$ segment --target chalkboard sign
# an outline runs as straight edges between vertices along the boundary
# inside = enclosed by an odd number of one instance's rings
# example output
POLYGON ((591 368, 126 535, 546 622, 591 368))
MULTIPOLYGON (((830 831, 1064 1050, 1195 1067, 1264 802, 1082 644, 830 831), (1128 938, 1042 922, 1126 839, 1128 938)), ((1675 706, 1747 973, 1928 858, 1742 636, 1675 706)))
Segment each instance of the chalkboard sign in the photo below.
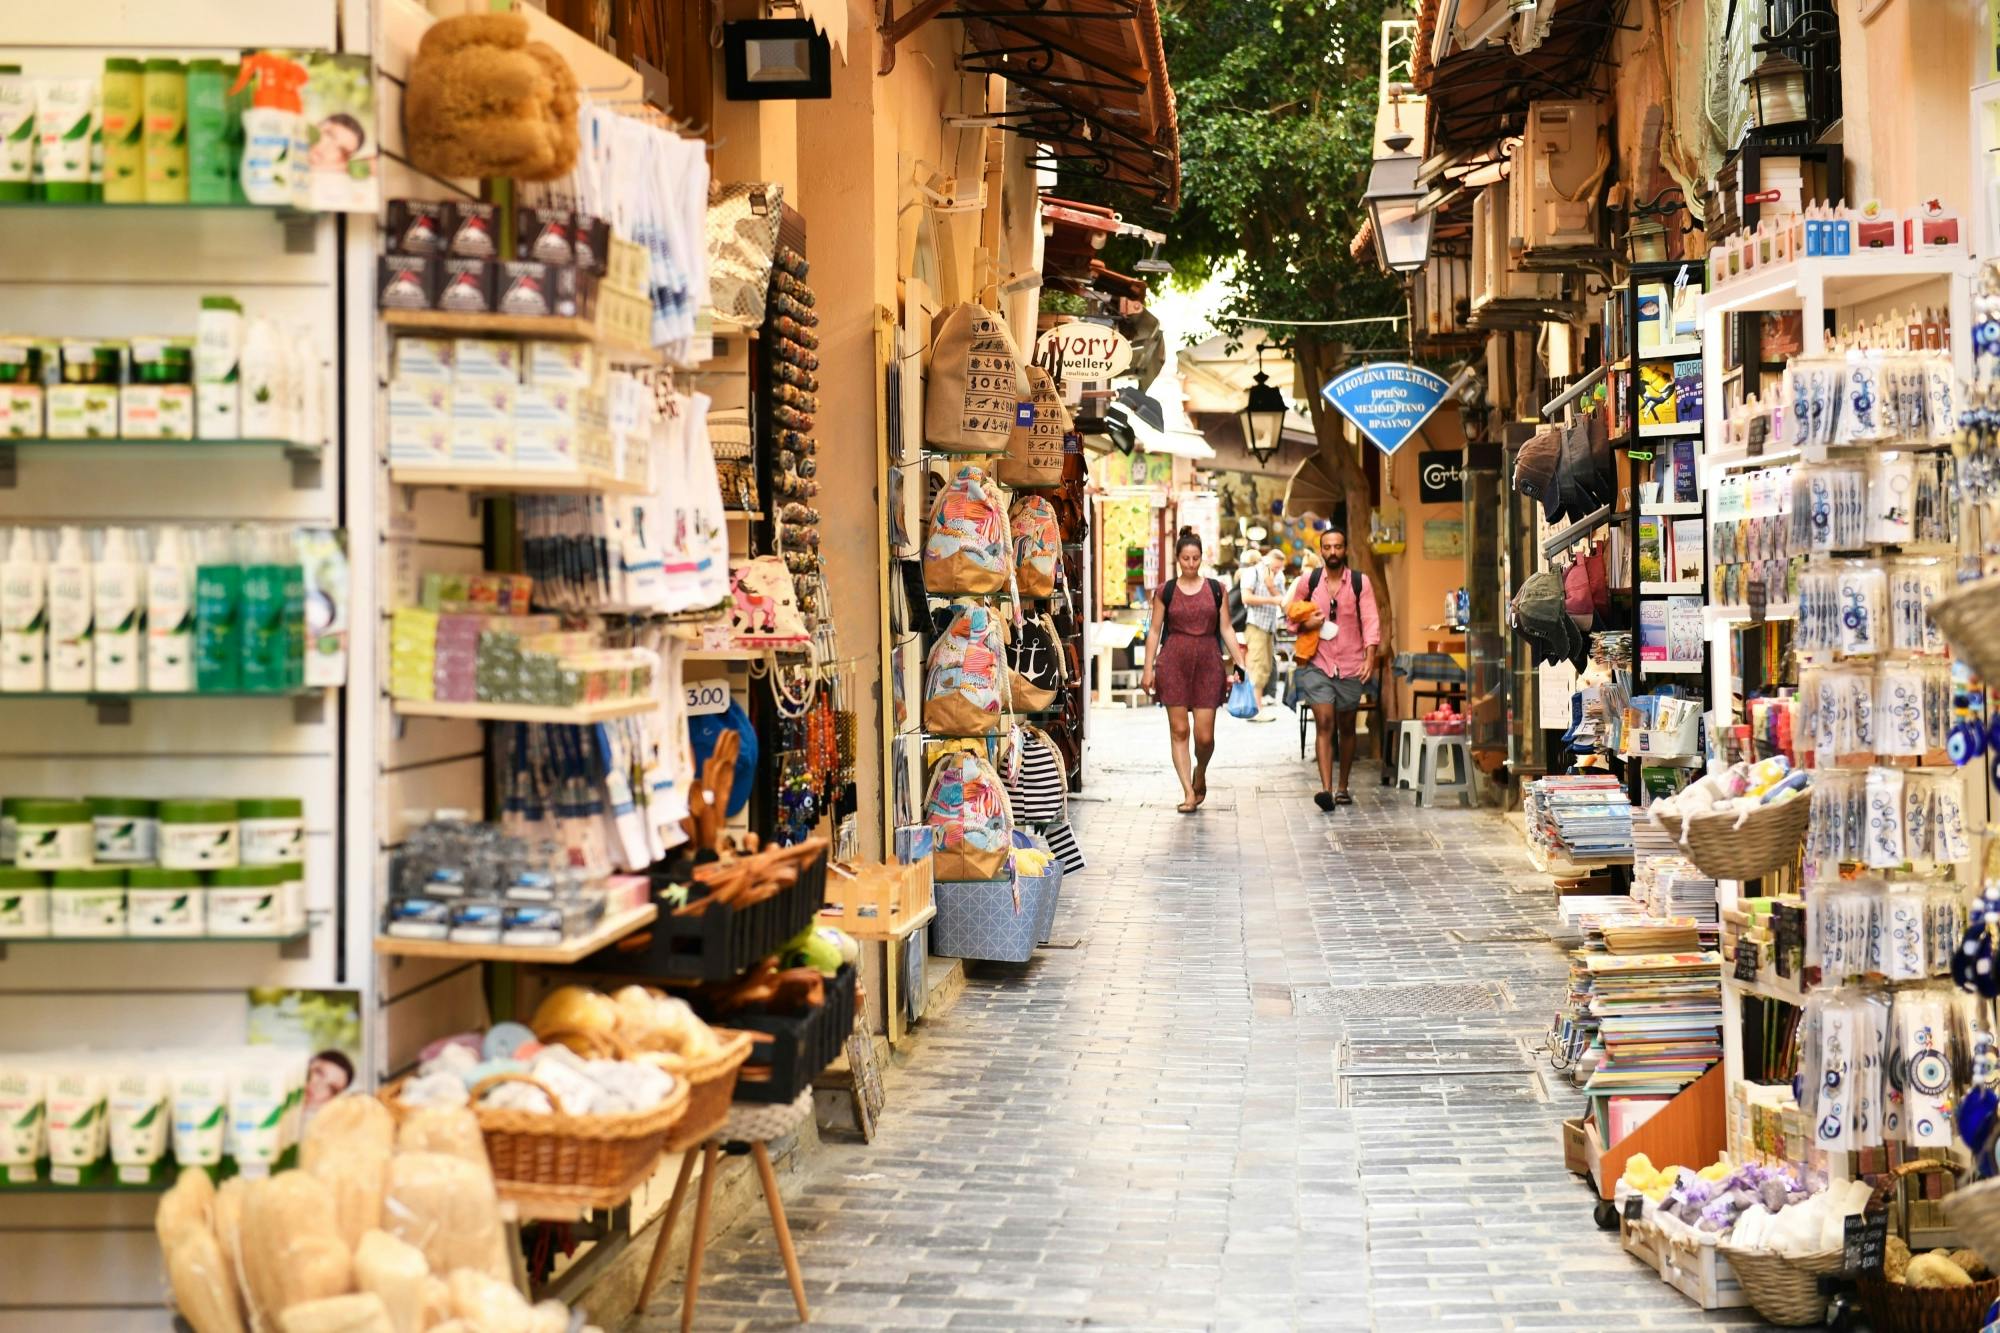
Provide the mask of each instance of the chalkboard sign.
POLYGON ((1625 1198, 1623 1209, 1623 1217, 1625 1221, 1635 1223, 1642 1220, 1644 1205, 1646 1201, 1645 1195, 1635 1190, 1625 1198))
POLYGON ((1739 937, 1736 947, 1734 974, 1736 980, 1747 983, 1754 983, 1758 980, 1760 961, 1760 949, 1755 942, 1739 937))
POLYGON ((1774 938, 1774 966, 1779 975, 1788 979, 1796 976, 1803 965, 1804 911, 1801 905, 1779 903, 1774 905, 1772 913, 1772 927, 1774 938))
POLYGON ((1888 1220, 1885 1213, 1866 1216, 1850 1216, 1845 1219, 1843 1237, 1843 1253, 1844 1271, 1849 1275, 1878 1272, 1884 1267, 1888 1220))

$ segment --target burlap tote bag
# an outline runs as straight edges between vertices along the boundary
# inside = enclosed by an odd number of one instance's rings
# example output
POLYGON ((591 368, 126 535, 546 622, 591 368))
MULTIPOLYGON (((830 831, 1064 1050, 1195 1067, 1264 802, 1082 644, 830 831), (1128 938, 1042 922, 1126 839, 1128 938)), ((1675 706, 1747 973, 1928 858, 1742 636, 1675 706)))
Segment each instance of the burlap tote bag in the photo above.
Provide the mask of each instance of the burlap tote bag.
POLYGON ((998 462, 995 470, 1000 482, 1014 488, 1038 488, 1060 486, 1064 459, 1063 451, 1065 435, 1071 429, 1072 420, 1047 372, 1038 366, 1030 365, 1027 369, 1033 404, 1033 422, 1027 426, 1016 425, 1009 437, 1006 456, 998 462))
POLYGON ((1002 507, 1001 492, 977 465, 960 465, 956 476, 939 492, 933 504, 924 546, 923 567, 926 590, 941 595, 984 595, 1006 588, 1010 555, 1009 521, 1002 507))
POLYGON ((925 400, 925 438, 934 449, 952 453, 1003 453, 1017 418, 1022 378, 1017 352, 1003 319, 980 306, 965 302, 948 310, 941 319, 932 345, 925 400))
POLYGON ((1045 496, 1023 495, 1014 499, 1009 518, 1015 568, 1016 589, 1020 597, 1028 599, 1047 599, 1054 595, 1057 563, 1060 557, 1061 531, 1054 507, 1045 496))

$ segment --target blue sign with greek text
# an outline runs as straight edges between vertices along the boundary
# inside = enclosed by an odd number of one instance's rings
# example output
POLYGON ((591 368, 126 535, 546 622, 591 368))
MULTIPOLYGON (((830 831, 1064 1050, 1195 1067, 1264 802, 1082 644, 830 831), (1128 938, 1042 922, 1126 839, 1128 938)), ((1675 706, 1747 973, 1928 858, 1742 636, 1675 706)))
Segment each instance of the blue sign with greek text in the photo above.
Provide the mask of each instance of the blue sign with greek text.
POLYGON ((1322 389, 1323 397, 1384 454, 1392 454, 1412 437, 1446 396, 1449 386, 1446 380, 1429 370, 1403 363, 1372 363, 1347 372, 1328 382, 1322 389))

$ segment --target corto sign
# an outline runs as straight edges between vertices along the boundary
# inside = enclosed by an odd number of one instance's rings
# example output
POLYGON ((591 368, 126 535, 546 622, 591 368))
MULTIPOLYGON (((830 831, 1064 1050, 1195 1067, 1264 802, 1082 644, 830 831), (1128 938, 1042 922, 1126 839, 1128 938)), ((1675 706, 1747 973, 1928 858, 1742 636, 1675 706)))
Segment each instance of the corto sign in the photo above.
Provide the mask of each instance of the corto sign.
POLYGON ((1128 340, 1114 328, 1080 321, 1069 321, 1055 326, 1042 333, 1036 341, 1035 360, 1057 378, 1073 382, 1091 382, 1108 380, 1130 368, 1133 351, 1128 340))
POLYGON ((1429 370, 1402 363, 1376 363, 1356 368, 1330 381, 1322 389, 1322 396, 1383 453, 1392 454, 1412 437, 1443 400, 1449 388, 1447 381, 1429 370))
POLYGON ((1460 502, 1462 498, 1462 455, 1451 451, 1437 450, 1421 452, 1418 456, 1419 470, 1419 501, 1427 504, 1460 502))

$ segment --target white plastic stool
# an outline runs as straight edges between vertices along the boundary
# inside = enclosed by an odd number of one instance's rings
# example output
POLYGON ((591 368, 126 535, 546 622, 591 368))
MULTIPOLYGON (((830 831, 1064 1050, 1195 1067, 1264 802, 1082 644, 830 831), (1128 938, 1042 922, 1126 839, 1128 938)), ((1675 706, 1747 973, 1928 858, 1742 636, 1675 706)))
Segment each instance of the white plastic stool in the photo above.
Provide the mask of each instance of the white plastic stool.
POLYGON ((1398 789, 1415 789, 1419 778, 1422 743, 1426 735, 1423 722, 1414 720, 1404 720, 1399 725, 1395 784, 1398 789))
POLYGON ((1426 735, 1421 736, 1416 802, 1418 806, 1434 805, 1440 790, 1457 792, 1464 805, 1472 805, 1471 766, 1468 741, 1465 735, 1426 735), (1438 772, 1439 765, 1447 755, 1452 756, 1453 778, 1441 783, 1438 772))

